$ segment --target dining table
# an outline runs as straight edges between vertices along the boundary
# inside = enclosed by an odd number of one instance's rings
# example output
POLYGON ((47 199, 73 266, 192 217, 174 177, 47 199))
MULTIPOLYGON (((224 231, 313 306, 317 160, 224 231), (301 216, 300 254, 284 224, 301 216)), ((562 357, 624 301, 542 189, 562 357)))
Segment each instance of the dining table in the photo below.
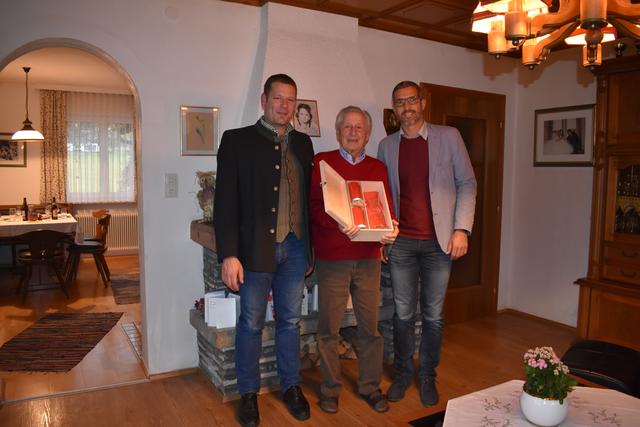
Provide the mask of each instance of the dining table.
MULTIPOLYGON (((520 380, 512 380, 501 384, 468 394, 448 401, 446 409, 443 427, 457 427, 476 426, 487 427, 502 426, 517 427, 534 427, 524 416, 520 408, 520 396, 522 392, 524 381, 520 380)), ((569 405, 567 417, 558 427, 588 427, 592 426, 615 427, 637 427, 640 423, 640 399, 627 395, 615 390, 601 388, 575 387, 567 399, 569 405)))
POLYGON ((12 238, 32 231, 43 230, 50 230, 57 231, 73 235, 76 243, 82 243, 83 237, 77 221, 71 214, 60 214, 58 219, 54 220, 49 218, 32 221, 23 221, 21 217, 17 216, 6 215, 0 216, 0 239, 12 238))

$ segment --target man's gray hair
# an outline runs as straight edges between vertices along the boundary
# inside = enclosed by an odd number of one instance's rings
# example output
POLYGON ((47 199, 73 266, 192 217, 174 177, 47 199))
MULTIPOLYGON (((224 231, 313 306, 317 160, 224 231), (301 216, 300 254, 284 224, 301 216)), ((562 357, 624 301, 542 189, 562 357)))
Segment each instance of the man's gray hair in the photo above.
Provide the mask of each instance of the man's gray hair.
POLYGON ((356 106, 351 105, 341 109, 338 114, 336 118, 335 127, 337 132, 339 132, 343 124, 346 113, 359 113, 363 115, 365 119, 366 125, 367 137, 371 135, 372 127, 372 120, 370 115, 367 111, 360 108, 356 106))

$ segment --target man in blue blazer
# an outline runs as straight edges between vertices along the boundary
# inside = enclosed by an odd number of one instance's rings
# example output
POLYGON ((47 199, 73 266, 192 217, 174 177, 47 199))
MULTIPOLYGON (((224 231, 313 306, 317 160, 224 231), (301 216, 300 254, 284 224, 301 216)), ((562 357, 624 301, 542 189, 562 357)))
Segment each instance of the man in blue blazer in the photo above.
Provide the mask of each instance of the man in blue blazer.
POLYGON ((452 261, 466 255, 474 218, 476 191, 476 182, 472 166, 463 141, 457 129, 446 126, 433 125, 424 121, 423 114, 426 104, 420 87, 414 82, 404 81, 396 85, 391 95, 394 111, 401 124, 401 130, 381 140, 378 150, 378 158, 387 166, 391 193, 400 231, 395 243, 389 248, 388 255, 395 306, 394 323, 394 380, 387 393, 389 402, 402 399, 413 378, 412 358, 415 351, 415 325, 416 303, 419 294, 422 323, 422 333, 419 350, 419 385, 421 401, 424 406, 435 405, 439 399, 435 383, 436 368, 439 364, 443 325, 442 314, 452 261))

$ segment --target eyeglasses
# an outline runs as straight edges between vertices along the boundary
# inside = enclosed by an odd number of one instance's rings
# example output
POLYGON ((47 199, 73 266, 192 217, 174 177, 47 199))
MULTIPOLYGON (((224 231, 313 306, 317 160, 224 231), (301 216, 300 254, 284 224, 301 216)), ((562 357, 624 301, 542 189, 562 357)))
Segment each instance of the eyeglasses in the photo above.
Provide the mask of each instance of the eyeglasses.
POLYGON ((403 98, 397 98, 393 100, 393 102, 394 106, 399 107, 403 106, 406 103, 410 104, 408 105, 413 105, 417 104, 420 100, 420 96, 411 96, 413 97, 403 98))

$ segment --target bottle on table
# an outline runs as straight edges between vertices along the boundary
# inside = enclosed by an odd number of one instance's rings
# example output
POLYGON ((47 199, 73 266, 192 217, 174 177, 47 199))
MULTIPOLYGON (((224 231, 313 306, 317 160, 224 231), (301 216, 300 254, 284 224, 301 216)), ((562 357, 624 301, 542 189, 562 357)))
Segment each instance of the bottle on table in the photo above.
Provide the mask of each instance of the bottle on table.
POLYGON ((26 197, 24 197, 23 200, 22 208, 23 216, 23 221, 28 221, 28 217, 29 211, 28 205, 26 199, 26 197))
POLYGON ((56 202, 56 198, 54 197, 53 196, 53 201, 51 207, 51 219, 53 220, 57 220, 58 218, 59 209, 58 206, 56 202))

